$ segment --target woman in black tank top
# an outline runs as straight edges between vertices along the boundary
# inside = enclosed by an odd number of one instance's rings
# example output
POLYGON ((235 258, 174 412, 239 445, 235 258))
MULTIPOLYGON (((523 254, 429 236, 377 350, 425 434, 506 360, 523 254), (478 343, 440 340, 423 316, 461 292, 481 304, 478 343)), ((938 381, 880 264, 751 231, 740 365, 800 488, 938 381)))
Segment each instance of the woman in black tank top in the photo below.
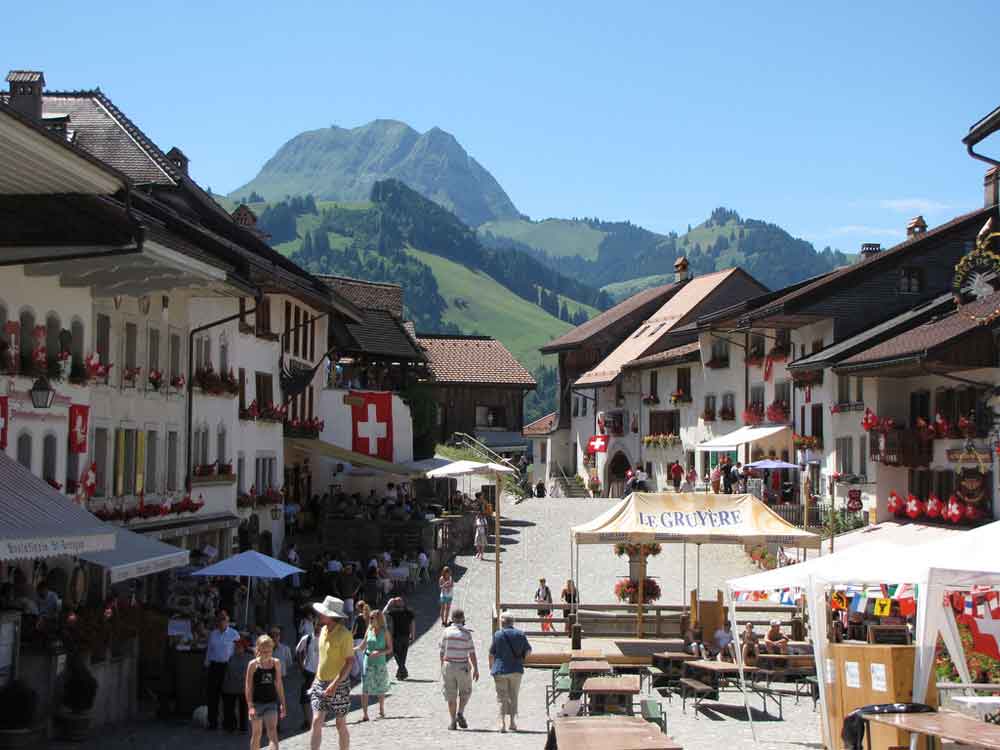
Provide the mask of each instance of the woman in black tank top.
POLYGON ((252 730, 250 746, 251 750, 259 750, 263 726, 266 725, 271 750, 278 750, 278 733, 277 726, 279 717, 284 718, 286 714, 286 708, 280 661, 272 656, 275 644, 269 636, 264 635, 257 639, 256 658, 248 664, 245 689, 250 718, 252 722, 252 730))

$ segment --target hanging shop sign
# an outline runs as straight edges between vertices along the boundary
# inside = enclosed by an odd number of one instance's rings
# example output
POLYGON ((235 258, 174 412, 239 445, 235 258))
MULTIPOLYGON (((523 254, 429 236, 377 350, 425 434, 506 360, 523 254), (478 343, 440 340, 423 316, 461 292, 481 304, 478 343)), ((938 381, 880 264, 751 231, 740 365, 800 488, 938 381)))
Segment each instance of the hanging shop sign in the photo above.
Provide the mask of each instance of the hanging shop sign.
POLYGON ((968 503, 978 503, 984 500, 989 486, 988 479, 989 473, 984 474, 972 469, 963 469, 959 476, 956 489, 956 493, 960 499, 968 503))
POLYGON ((958 463, 973 463, 990 465, 992 458, 988 452, 970 451, 960 449, 946 449, 946 457, 949 462, 958 463))

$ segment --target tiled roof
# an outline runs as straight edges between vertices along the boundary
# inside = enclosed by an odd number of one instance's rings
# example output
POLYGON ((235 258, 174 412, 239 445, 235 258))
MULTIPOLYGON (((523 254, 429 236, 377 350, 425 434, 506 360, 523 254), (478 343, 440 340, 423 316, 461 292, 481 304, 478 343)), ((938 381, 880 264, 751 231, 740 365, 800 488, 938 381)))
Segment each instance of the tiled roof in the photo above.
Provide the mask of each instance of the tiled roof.
POLYGON ((353 340, 353 346, 349 344, 342 347, 345 353, 359 353, 396 358, 407 361, 419 361, 424 359, 424 354, 407 333, 400 320, 385 310, 363 310, 363 322, 355 324, 348 324, 346 328, 353 340))
POLYGON ((861 352, 839 363, 846 367, 922 355, 928 351, 981 328, 995 323, 1000 314, 1000 292, 996 292, 980 300, 963 305, 947 317, 926 323, 861 352))
POLYGON ((554 429, 558 422, 558 412, 552 412, 534 421, 523 427, 522 434, 526 436, 540 436, 550 434, 554 429))
MULTIPOLYGON (((643 290, 638 293, 576 327, 540 348, 543 353, 548 353, 577 346, 603 331, 616 325, 634 314, 641 320, 649 315, 680 289, 684 284, 672 283, 643 290)), ((626 335, 631 331, 627 331, 622 334, 626 335)))
POLYGON ((403 293, 402 288, 399 284, 367 281, 348 277, 329 275, 317 275, 322 281, 356 306, 365 310, 380 310, 388 312, 400 319, 403 317, 403 293))
POLYGON ((537 384, 530 372, 518 361, 502 343, 491 337, 420 334, 417 339, 427 354, 428 368, 436 382, 473 384, 512 385, 534 388, 537 384))
POLYGON ((625 364, 622 369, 628 369, 661 366, 698 359, 700 348, 699 341, 694 341, 687 344, 672 348, 662 352, 637 359, 625 364))
POLYGON ((100 91, 82 91, 78 92, 46 92, 43 96, 43 116, 70 115, 69 128, 72 141, 102 161, 124 173, 139 184, 176 185, 178 176, 176 169, 163 152, 100 91))
POLYGON ((892 262, 916 247, 921 243, 968 222, 981 221, 992 214, 993 208, 982 208, 959 216, 926 232, 910 237, 893 247, 822 276, 809 284, 801 286, 757 309, 750 316, 755 319, 764 318, 782 311, 787 305, 815 297, 823 292, 824 288, 871 272, 873 267, 892 262))

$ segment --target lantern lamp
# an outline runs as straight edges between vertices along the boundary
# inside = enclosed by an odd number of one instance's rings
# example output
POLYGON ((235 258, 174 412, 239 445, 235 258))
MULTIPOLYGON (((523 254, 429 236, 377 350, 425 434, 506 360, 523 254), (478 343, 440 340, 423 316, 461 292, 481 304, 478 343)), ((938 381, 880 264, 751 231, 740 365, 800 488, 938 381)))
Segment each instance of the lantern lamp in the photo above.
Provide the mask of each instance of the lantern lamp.
POLYGON ((49 409, 54 401, 55 393, 46 377, 38 377, 29 392, 33 406, 37 409, 49 409))

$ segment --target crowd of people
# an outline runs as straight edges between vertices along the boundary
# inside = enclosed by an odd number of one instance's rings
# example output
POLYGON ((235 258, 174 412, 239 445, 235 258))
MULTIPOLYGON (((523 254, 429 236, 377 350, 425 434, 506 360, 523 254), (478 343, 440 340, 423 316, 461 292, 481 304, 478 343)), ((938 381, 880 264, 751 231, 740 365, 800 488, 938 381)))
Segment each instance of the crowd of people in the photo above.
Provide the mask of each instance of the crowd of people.
MULTIPOLYGON (((736 644, 733 636, 731 623, 727 621, 717 628, 710 639, 705 639, 702 628, 689 628, 684 635, 685 650, 703 659, 736 662, 736 644)), ((743 663, 749 666, 755 665, 760 654, 788 654, 789 638, 782 632, 780 620, 771 620, 769 627, 763 635, 756 632, 752 622, 746 622, 741 638, 741 653, 743 663)))
POLYGON ((380 493, 373 488, 365 498, 359 493, 347 494, 340 491, 332 496, 325 495, 320 500, 321 507, 325 508, 332 518, 350 520, 383 521, 388 520, 398 521, 424 520, 433 509, 425 507, 423 503, 411 496, 409 485, 388 483, 385 490, 380 493))

